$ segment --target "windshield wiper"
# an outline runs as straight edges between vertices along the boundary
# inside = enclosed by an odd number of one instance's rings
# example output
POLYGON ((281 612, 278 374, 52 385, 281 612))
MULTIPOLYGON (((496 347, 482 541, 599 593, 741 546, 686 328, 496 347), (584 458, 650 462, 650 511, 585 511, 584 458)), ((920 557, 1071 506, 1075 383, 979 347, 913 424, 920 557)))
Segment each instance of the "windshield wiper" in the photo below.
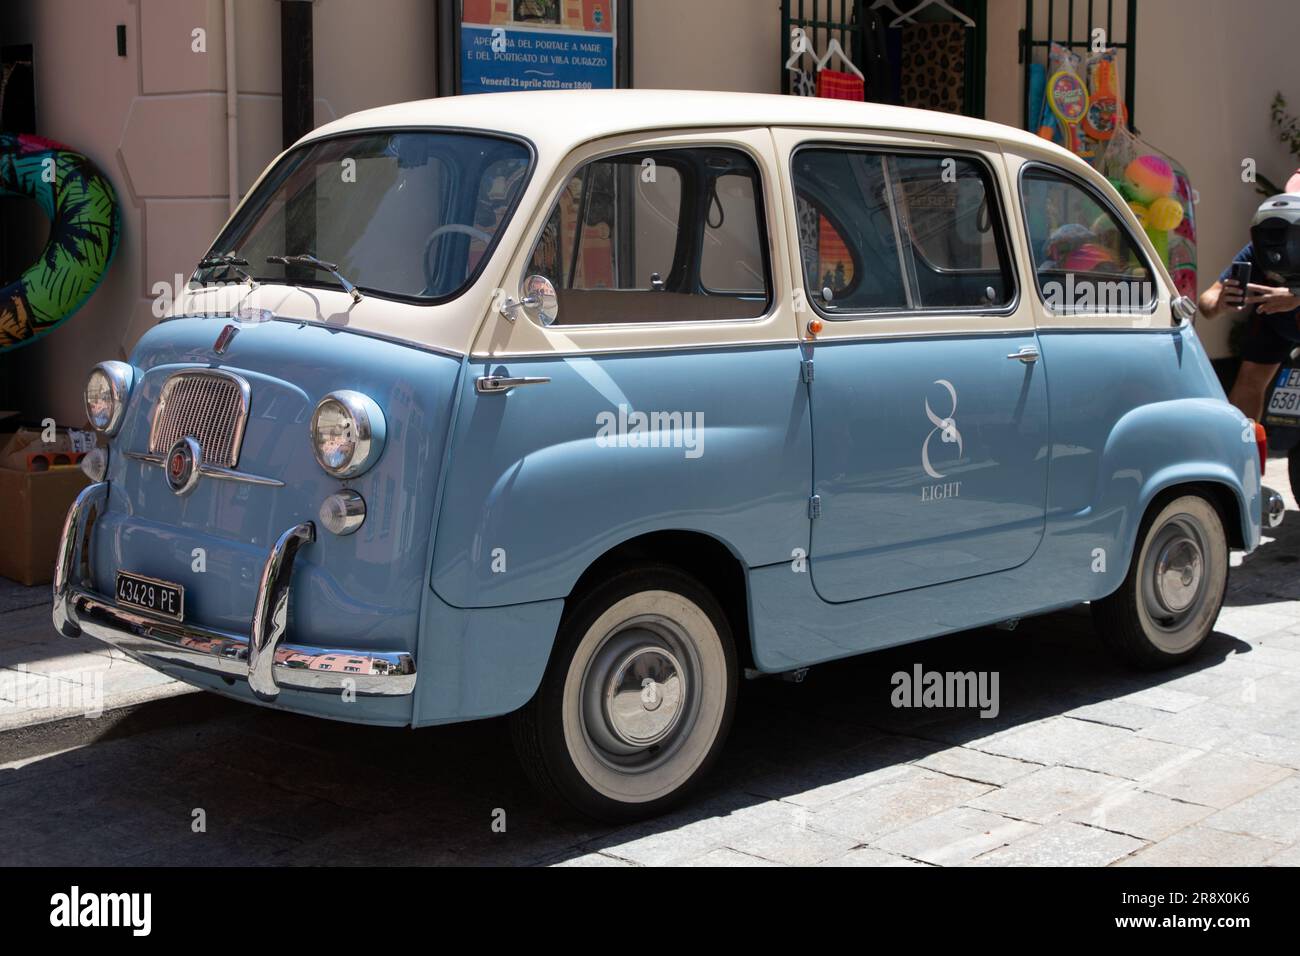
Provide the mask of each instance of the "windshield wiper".
POLYGON ((246 259, 231 253, 204 256, 198 263, 197 268, 203 270, 217 268, 230 269, 234 271, 253 288, 258 287, 255 278, 242 267, 250 265, 246 259))
POLYGON ((300 254, 296 255, 276 255, 268 256, 266 262, 285 265, 306 265, 331 274, 352 298, 354 302, 360 302, 363 297, 359 289, 339 272, 337 265, 323 261, 310 254, 300 254))

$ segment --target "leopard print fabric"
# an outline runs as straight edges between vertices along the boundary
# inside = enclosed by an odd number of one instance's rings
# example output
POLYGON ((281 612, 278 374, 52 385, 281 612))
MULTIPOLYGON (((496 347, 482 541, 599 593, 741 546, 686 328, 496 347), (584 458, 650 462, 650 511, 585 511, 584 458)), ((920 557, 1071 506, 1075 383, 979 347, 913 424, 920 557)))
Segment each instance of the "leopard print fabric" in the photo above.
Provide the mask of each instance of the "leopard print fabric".
POLYGON ((953 22, 912 23, 904 27, 901 63, 901 100, 903 106, 961 114, 964 106, 964 79, 966 60, 966 29, 961 23, 953 22))

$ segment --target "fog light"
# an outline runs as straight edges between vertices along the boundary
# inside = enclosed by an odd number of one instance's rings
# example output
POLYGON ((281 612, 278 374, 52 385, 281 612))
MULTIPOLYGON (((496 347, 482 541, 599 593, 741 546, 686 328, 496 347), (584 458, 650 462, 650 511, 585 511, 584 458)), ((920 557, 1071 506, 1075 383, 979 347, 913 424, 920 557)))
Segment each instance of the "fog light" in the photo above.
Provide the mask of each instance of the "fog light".
POLYGON ((85 455, 80 463, 80 467, 84 474, 93 482, 103 482, 107 470, 108 458, 107 449, 97 447, 85 455))
POLYGON ((337 535, 347 535, 356 531, 364 521, 366 513, 365 502, 357 492, 348 489, 330 494, 324 499, 320 508, 319 517, 322 524, 328 531, 337 535))

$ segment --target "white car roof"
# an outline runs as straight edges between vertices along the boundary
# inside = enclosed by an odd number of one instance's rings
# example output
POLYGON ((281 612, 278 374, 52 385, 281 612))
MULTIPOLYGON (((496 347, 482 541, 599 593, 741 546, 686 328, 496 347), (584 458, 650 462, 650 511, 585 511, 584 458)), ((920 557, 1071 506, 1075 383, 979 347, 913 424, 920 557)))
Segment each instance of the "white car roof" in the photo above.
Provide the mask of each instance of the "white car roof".
POLYGON ((492 93, 431 99, 395 104, 357 112, 322 126, 303 139, 308 140, 354 130, 411 126, 433 126, 496 131, 524 136, 543 148, 565 148, 600 137, 648 130, 696 127, 813 127, 870 129, 979 138, 1052 151, 1062 160, 1080 162, 1071 153, 1023 130, 970 117, 870 103, 785 95, 675 90, 567 90, 492 93))

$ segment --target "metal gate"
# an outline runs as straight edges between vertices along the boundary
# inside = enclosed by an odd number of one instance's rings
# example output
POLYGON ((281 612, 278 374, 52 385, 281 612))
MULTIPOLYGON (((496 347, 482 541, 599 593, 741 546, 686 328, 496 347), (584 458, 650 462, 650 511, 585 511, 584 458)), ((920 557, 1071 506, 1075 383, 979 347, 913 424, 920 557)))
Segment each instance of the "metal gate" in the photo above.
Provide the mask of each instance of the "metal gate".
MULTIPOLYGON (((791 30, 802 27, 814 49, 824 49, 831 39, 836 39, 858 67, 867 72, 865 64, 873 58, 888 56, 878 37, 889 32, 893 11, 886 7, 873 12, 870 0, 782 0, 781 90, 790 93, 790 75, 784 66, 791 53, 791 30)), ((983 118, 985 108, 987 29, 987 0, 947 0, 949 6, 975 21, 975 27, 966 31, 966 50, 964 74, 963 114, 983 118)), ((897 96, 868 89, 867 100, 897 105, 897 96)), ((895 0, 897 12, 908 13, 917 11, 922 5, 918 0, 895 0)))
MULTIPOLYGON (((1136 8, 1138 0, 1054 0, 1026 0, 1025 27, 1020 32, 1020 61, 1024 69, 1024 90, 1029 90, 1031 70, 1036 50, 1049 48, 1053 42, 1087 54, 1091 50, 1093 42, 1092 31, 1099 27, 1105 30, 1105 46, 1117 49, 1117 65, 1124 78, 1124 97, 1128 112, 1130 129, 1135 129, 1136 8), (1124 25, 1123 39, 1116 36, 1115 26, 1118 21, 1124 25)), ((1029 117, 1029 104, 1027 94, 1022 107, 1025 129, 1036 129, 1036 118, 1029 117)))

